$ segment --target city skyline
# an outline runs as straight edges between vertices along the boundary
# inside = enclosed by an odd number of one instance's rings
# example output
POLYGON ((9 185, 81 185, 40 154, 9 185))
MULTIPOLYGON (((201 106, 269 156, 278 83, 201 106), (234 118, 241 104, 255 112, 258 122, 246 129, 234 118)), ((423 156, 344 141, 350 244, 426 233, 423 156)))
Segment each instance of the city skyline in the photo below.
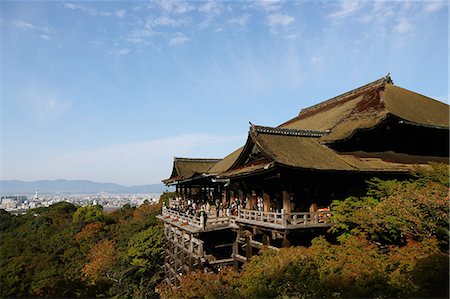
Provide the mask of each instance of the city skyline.
POLYGON ((275 126, 297 115, 300 110, 391 73, 394 84, 448 103, 448 5, 446 1, 307 1, 293 2, 271 1, 220 1, 82 2, 21 2, 3 1, 1 5, 2 51, 1 132, 2 180, 80 179, 129 185, 154 184, 170 176, 173 156, 222 158, 245 143, 249 121, 259 125, 275 126))

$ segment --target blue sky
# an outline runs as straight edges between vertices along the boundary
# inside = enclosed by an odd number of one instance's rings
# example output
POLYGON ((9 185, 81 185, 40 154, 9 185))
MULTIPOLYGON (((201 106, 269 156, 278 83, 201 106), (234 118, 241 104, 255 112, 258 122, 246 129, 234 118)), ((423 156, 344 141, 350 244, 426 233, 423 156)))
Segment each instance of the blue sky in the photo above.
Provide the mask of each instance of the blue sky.
POLYGON ((208 157, 222 157, 245 143, 249 122, 262 125, 275 126, 297 115, 299 110, 379 78, 390 72, 395 84, 448 103, 448 5, 446 1, 206 1, 184 2, 179 1, 121 2, 17 2, 1 1, 1 178, 29 180, 44 179, 85 179, 129 185, 156 183, 170 175, 173 156, 208 157))

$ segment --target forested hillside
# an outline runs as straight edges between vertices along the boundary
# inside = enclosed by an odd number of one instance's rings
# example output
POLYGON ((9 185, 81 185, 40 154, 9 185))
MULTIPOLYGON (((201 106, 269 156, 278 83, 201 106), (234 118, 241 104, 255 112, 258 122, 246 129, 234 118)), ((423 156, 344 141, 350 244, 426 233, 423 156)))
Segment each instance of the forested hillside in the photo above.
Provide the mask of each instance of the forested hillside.
POLYGON ((338 241, 332 243, 323 237, 315 238, 310 247, 290 247, 277 251, 265 249, 260 256, 253 257, 239 273, 227 269, 217 274, 198 272, 184 277, 180 288, 175 290, 161 284, 159 288, 163 298, 371 298, 448 298, 449 258, 449 197, 448 166, 435 164, 431 172, 417 172, 411 181, 384 181, 376 179, 370 181, 366 197, 350 197, 344 201, 333 203, 334 223, 329 233, 338 241))
POLYGON ((155 217, 160 211, 161 205, 144 204, 137 208, 126 206, 112 213, 104 213, 101 206, 78 207, 68 203, 62 202, 49 207, 30 210, 26 215, 14 216, 0 209, 0 238, 1 242, 0 253, 0 298, 14 297, 86 297, 149 298, 157 296, 154 291, 162 276, 161 268, 163 257, 163 233, 161 225, 155 217))

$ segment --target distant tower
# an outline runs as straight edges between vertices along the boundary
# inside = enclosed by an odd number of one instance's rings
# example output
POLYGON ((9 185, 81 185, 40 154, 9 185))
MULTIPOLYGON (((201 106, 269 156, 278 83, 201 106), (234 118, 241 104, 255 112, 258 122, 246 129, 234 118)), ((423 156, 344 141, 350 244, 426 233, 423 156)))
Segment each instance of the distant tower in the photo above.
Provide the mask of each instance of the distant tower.
POLYGON ((36 188, 35 193, 34 199, 36 199, 37 201, 38 197, 38 188, 36 188))

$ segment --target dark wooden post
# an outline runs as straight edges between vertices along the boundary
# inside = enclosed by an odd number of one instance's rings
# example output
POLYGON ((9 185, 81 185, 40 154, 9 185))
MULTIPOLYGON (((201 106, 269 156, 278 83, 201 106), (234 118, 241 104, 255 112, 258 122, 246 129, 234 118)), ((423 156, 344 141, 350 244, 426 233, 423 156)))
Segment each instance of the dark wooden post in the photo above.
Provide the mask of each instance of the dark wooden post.
POLYGON ((270 212, 270 195, 268 193, 264 192, 263 193, 263 200, 264 212, 270 212))

